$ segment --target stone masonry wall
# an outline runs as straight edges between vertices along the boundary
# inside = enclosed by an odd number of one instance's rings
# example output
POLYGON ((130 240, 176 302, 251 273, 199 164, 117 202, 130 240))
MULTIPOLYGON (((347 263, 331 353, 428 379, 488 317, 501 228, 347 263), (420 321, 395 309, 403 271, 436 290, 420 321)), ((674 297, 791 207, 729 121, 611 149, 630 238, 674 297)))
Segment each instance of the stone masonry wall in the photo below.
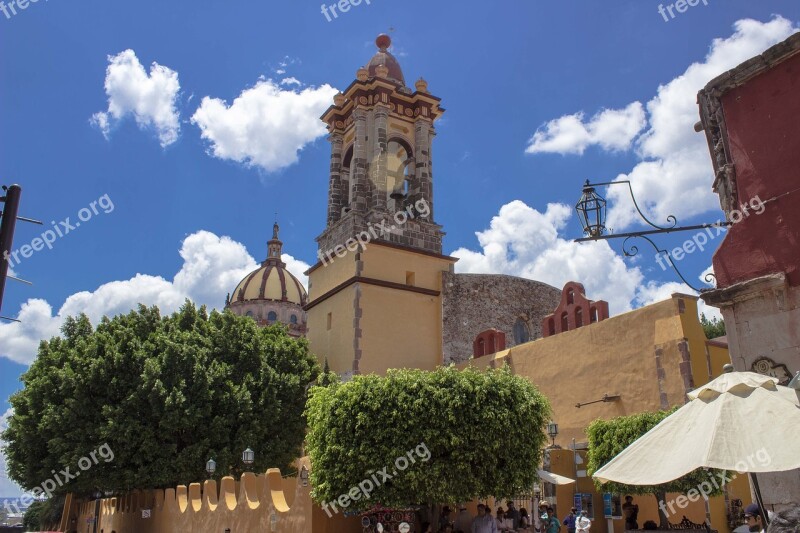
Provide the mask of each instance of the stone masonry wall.
POLYGON ((464 362, 472 356, 473 342, 476 336, 491 327, 506 333, 508 349, 516 344, 513 332, 514 323, 520 318, 524 320, 530 333, 530 339, 534 340, 542 337, 541 325, 544 317, 552 313, 559 304, 561 297, 561 291, 547 284, 527 279, 504 275, 464 274, 443 273, 443 342, 444 364, 464 362))

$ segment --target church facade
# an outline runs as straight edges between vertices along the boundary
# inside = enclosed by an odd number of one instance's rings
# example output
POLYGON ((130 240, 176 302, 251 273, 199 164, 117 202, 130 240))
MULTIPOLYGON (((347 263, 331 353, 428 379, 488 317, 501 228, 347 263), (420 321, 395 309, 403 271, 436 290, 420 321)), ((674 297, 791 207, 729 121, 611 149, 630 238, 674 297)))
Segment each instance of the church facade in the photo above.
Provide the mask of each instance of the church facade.
POLYGON ((388 50, 392 40, 383 34, 376 41, 378 51, 367 65, 358 69, 354 80, 321 117, 328 127, 331 150, 326 227, 317 239, 319 263, 309 268, 308 337, 313 352, 343 376, 384 372, 390 368, 418 368, 431 370, 441 365, 470 358, 475 337, 488 328, 504 328, 511 346, 541 337, 541 320, 558 305, 561 291, 542 283, 508 276, 455 274, 456 258, 442 254, 443 228, 435 221, 433 141, 436 134, 435 123, 445 111, 422 77, 409 89, 398 61, 388 50))

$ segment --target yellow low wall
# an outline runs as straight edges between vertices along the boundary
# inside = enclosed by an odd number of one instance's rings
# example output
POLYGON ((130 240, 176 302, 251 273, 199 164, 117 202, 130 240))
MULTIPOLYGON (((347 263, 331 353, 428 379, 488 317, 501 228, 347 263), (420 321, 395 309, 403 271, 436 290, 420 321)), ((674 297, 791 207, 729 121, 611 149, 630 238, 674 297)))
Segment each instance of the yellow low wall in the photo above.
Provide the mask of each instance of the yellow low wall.
MULTIPOLYGON (((136 491, 122 497, 101 500, 97 529, 97 533, 196 533, 207 532, 224 533, 227 528, 232 533, 266 532, 289 533, 307 533, 311 531, 312 504, 310 496, 310 486, 304 486, 298 478, 282 479, 279 469, 270 469, 264 476, 245 472, 239 483, 231 477, 222 478, 218 491, 216 481, 209 480, 202 485, 198 483, 166 490, 136 491), (143 510, 151 512, 149 518, 143 517, 143 510)), ((94 531, 92 524, 96 511, 96 501, 81 501, 71 505, 62 522, 62 531, 94 531)), ((309 467, 307 459, 302 459, 297 466, 309 467)))

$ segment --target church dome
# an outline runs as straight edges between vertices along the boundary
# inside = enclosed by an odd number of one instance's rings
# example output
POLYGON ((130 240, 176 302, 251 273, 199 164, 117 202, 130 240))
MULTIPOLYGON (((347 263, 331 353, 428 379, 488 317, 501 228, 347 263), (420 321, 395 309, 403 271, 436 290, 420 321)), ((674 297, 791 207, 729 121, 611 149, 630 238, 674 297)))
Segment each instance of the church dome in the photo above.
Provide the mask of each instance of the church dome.
POLYGON ((307 292, 299 280, 286 269, 286 264, 281 261, 282 243, 278 238, 279 227, 276 222, 273 228, 273 237, 268 243, 268 257, 259 268, 247 275, 236 287, 230 300, 231 306, 239 303, 263 300, 278 302, 287 302, 303 307, 307 301, 307 292))
POLYGON ((388 69, 388 79, 404 86, 405 84, 403 73, 398 60, 387 50, 391 45, 391 38, 385 34, 380 34, 376 40, 376 44, 379 50, 371 60, 367 66, 370 78, 377 76, 377 68, 381 65, 385 65, 388 69))

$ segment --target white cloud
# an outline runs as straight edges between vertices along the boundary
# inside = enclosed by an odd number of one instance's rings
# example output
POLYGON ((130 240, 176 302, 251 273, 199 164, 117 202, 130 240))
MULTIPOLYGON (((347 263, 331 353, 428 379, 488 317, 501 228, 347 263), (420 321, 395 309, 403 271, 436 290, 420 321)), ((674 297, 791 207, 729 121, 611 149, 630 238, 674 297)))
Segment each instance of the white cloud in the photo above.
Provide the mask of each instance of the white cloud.
POLYGON ((294 85, 301 86, 302 84, 299 80, 293 77, 289 77, 281 80, 281 85, 294 85))
MULTIPOLYGON (((740 20, 734 24, 734 34, 727 38, 714 40, 704 60, 689 66, 683 74, 658 88, 657 94, 647 105, 650 126, 637 141, 637 151, 641 160, 629 174, 619 176, 617 180, 630 180, 636 196, 649 218, 657 224, 665 224, 670 213, 680 219, 719 209, 719 201, 711 190, 714 178, 713 171, 705 135, 694 132, 693 126, 699 119, 696 94, 711 80, 788 37, 799 29, 788 20, 778 16, 765 23, 749 19, 740 20)), ((611 202, 607 225, 616 230, 623 230, 637 223, 639 218, 631 202, 627 187, 608 188, 608 198, 611 202)))
POLYGON ((301 90, 285 89, 271 80, 261 79, 253 87, 245 90, 229 105, 221 99, 205 97, 190 120, 202 130, 202 138, 210 142, 209 152, 215 157, 257 167, 271 173, 287 167, 298 161, 298 154, 306 145, 326 134, 326 128, 318 118, 332 103, 332 98, 339 91, 327 84, 317 88, 311 87, 301 90))
MULTIPOLYGON (((549 204, 544 214, 516 200, 503 206, 491 222, 489 228, 476 234, 482 250, 478 252, 461 248, 449 254, 459 258, 455 271, 462 273, 482 273, 514 275, 547 283, 560 289, 569 281, 579 281, 584 285, 590 299, 607 301, 613 315, 669 298, 675 292, 694 295, 698 294, 684 283, 644 281, 645 277, 640 268, 628 265, 605 241, 579 243, 559 237, 571 216, 571 208, 562 204, 549 204)), ((717 311, 704 305, 702 301, 698 304, 707 316, 720 316, 717 311)))
MULTIPOLYGON (((92 291, 79 292, 68 297, 57 313, 53 314, 53 308, 46 300, 32 299, 23 304, 17 317, 22 323, 0 324, 0 356, 28 365, 35 359, 40 341, 58 335, 65 317, 85 313, 94 324, 105 315, 111 316, 136 309, 139 303, 158 306, 164 313, 176 311, 187 297, 196 303, 220 309, 224 304, 226 294, 232 291, 240 279, 259 266, 243 245, 227 237, 219 237, 207 231, 199 231, 188 236, 182 243, 180 254, 184 262, 180 270, 171 282, 159 276, 139 274, 128 280, 109 282, 92 291)), ((301 274, 310 266, 284 253, 283 258, 289 270, 306 284, 306 278, 301 274)))
POLYGON ((530 140, 525 152, 531 154, 540 153, 583 154, 588 146, 599 145, 605 150, 614 151, 630 149, 632 141, 646 125, 645 113, 641 102, 635 102, 622 109, 618 110, 606 109, 592 117, 589 121, 584 121, 584 112, 565 116, 549 121, 536 132, 530 140))
POLYGON ((128 49, 114 56, 108 56, 109 65, 107 69, 105 81, 105 91, 108 97, 108 111, 94 114, 90 121, 101 130, 105 137, 109 138, 112 127, 127 116, 132 114, 141 129, 154 128, 163 148, 178 140, 179 130, 179 112, 176 107, 176 102, 180 89, 178 73, 153 61, 148 75, 133 50, 128 49))
POLYGON ((628 268, 622 259, 604 242, 589 242, 581 244, 559 237, 559 232, 564 229, 571 215, 571 208, 562 204, 549 204, 545 214, 533 209, 521 201, 515 200, 503 206, 491 222, 489 229, 476 234, 482 250, 477 252, 461 248, 450 254, 461 259, 456 265, 457 272, 507 274, 538 280, 552 285, 560 289, 568 281, 579 281, 583 283, 592 299, 609 301, 612 312, 619 313, 631 309, 636 292, 644 277, 638 267, 628 268))

